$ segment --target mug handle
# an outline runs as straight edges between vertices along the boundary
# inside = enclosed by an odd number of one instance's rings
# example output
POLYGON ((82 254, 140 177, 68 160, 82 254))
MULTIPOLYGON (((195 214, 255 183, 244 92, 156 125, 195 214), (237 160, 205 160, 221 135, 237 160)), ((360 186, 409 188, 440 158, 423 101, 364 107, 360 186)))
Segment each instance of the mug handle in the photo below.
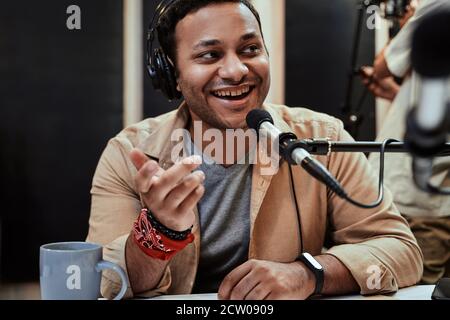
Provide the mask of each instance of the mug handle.
POLYGON ((106 269, 110 269, 116 272, 120 277, 122 286, 120 291, 113 300, 118 300, 122 299, 125 294, 127 290, 128 284, 127 275, 126 277, 125 273, 121 267, 114 263, 108 261, 102 260, 96 264, 96 271, 99 272, 106 269))

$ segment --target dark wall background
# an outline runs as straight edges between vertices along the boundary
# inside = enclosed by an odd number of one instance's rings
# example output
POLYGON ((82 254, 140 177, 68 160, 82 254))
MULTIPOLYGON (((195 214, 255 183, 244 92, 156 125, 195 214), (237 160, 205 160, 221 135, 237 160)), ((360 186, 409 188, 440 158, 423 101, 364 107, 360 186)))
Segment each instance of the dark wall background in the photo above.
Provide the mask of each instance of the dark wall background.
MULTIPOLYGON (((323 0, 286 0, 286 103, 290 106, 304 106, 314 110, 327 113, 342 119, 341 107, 345 99, 347 76, 350 70, 353 37, 357 15, 356 5, 359 0, 341 0, 337 1, 323 0)), ((362 140, 373 140, 375 136, 375 115, 374 100, 372 96, 368 95, 361 109, 363 120, 359 133, 355 138, 362 140)), ((368 29, 365 24, 366 16, 362 29, 358 66, 365 65, 372 65, 374 57, 374 31, 368 29)), ((361 96, 363 88, 358 77, 355 82, 352 102, 355 106, 361 96)))
POLYGON ((87 234, 90 199, 89 191, 93 174, 99 157, 109 138, 119 132, 122 126, 122 1, 100 0, 90 1, 42 0, 38 1, 3 1, 0 12, 0 159, 1 279, 5 281, 23 281, 38 278, 39 246, 44 243, 57 241, 84 240, 87 234), (66 9, 71 3, 81 7, 82 31, 69 31, 66 27, 66 9))

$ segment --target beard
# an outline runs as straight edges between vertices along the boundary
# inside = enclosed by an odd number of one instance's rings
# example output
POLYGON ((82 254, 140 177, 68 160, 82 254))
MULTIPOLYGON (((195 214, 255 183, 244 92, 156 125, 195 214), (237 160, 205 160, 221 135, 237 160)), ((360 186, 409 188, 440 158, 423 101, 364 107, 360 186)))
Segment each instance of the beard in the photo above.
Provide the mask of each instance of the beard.
MULTIPOLYGON (((201 97, 197 94, 198 90, 194 90, 193 88, 188 85, 185 86, 181 80, 179 84, 182 89, 185 102, 193 114, 208 126, 211 128, 215 128, 220 130, 233 129, 243 129, 247 128, 245 118, 239 123, 234 125, 225 119, 222 118, 216 111, 209 107, 207 101, 201 97)), ((251 81, 251 83, 255 83, 257 87, 261 86, 263 81, 258 77, 254 77, 245 81, 251 81)), ((211 91, 212 88, 228 84, 218 83, 212 84, 211 82, 204 91, 207 92, 211 91)), ((261 101, 251 109, 256 108, 261 106, 263 101, 261 101)))
POLYGON ((185 99, 187 105, 191 111, 193 113, 204 123, 211 128, 216 128, 220 130, 224 130, 232 128, 231 124, 224 120, 220 118, 220 116, 214 111, 209 108, 206 104, 202 103, 196 103, 196 101, 189 101, 185 99))

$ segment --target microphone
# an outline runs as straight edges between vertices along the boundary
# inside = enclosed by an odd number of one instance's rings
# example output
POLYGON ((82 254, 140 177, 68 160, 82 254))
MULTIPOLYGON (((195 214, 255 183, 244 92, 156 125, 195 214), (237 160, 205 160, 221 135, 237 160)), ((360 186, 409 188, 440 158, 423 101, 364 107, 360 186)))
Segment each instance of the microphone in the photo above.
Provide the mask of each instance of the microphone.
POLYGON ((411 57, 412 67, 419 75, 421 79, 421 86, 419 90, 419 105, 411 111, 407 118, 407 126, 405 138, 405 144, 413 156, 413 170, 415 183, 423 190, 429 190, 429 180, 432 175, 432 167, 433 157, 444 149, 450 127, 448 113, 449 104, 448 100, 448 90, 450 71, 450 43, 446 40, 450 38, 450 10, 444 10, 426 17, 416 29, 413 35, 411 57))
POLYGON ((312 157, 310 153, 305 150, 303 145, 293 133, 284 133, 274 126, 272 117, 269 112, 261 109, 254 109, 247 114, 246 121, 249 128, 256 130, 259 138, 260 134, 268 137, 273 141, 278 141, 279 153, 288 163, 300 165, 305 170, 312 176, 323 183, 340 197, 346 199, 348 198, 347 194, 340 184, 328 171, 321 163, 312 157))

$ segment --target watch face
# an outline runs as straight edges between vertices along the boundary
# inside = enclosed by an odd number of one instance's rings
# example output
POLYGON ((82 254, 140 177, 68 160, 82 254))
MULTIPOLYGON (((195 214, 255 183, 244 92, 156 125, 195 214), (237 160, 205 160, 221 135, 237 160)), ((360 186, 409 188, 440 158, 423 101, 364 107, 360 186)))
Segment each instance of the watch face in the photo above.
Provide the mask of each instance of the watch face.
POLYGON ((302 254, 304 255, 304 257, 308 260, 315 269, 322 270, 322 267, 313 256, 306 252, 302 254))

